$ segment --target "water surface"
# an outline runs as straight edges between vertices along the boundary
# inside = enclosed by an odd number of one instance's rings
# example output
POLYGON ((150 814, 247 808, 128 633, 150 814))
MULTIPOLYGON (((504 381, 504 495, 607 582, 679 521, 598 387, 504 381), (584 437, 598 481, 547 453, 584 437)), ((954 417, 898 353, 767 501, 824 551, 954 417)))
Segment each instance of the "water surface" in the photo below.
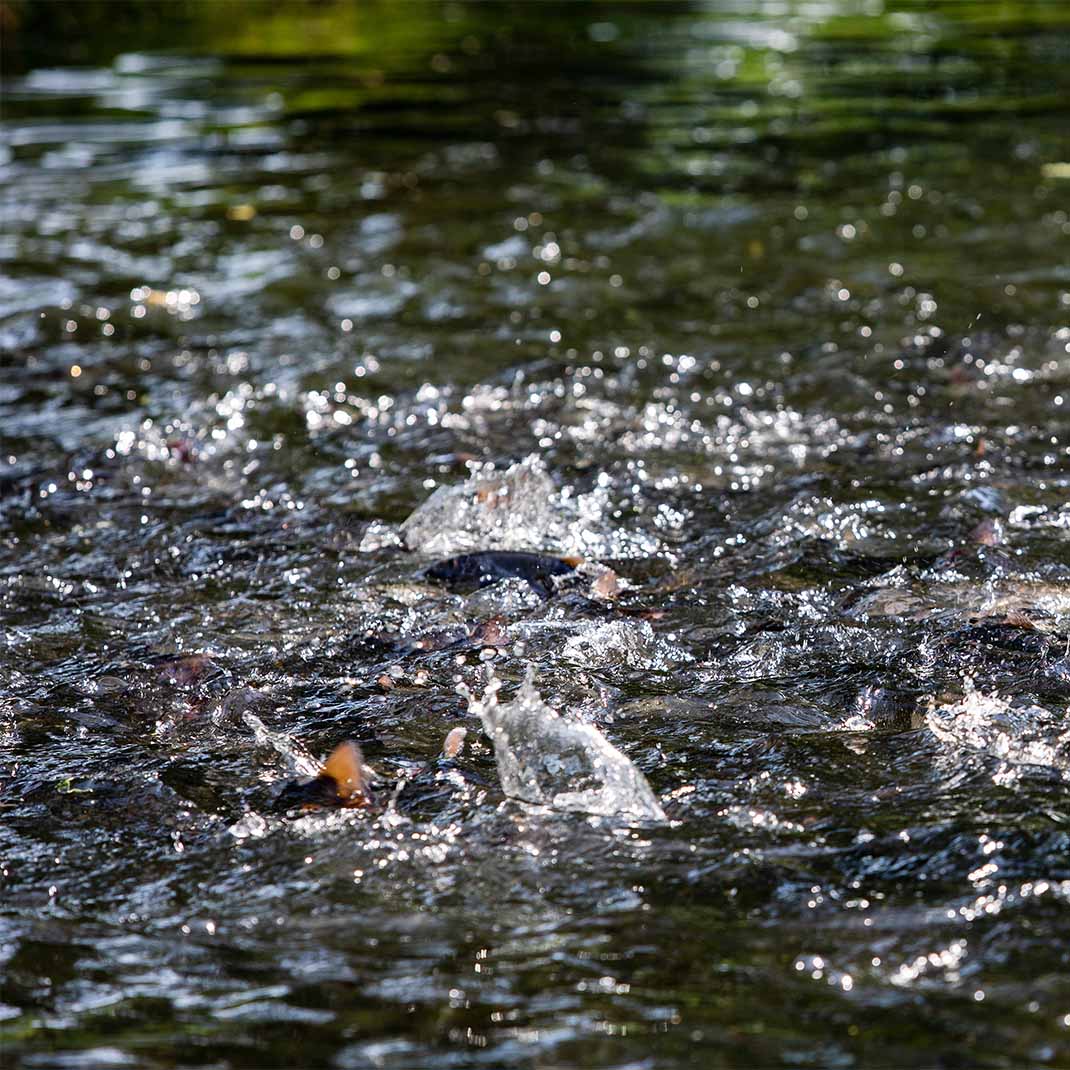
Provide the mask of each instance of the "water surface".
POLYGON ((786 2, 577 5, 5 4, 0 318, 0 1051, 18 1067, 649 1067, 1009 1067, 1069 1063, 1070 506, 1070 17, 1061 2, 786 2), (532 596, 523 584, 454 592, 420 578, 430 559, 397 546, 398 525, 437 488, 537 456, 561 495, 586 502, 597 555, 628 582, 616 603, 532 596), (489 658, 508 693, 532 662, 545 701, 597 726, 646 773, 671 823, 665 827, 530 809, 503 798, 491 750, 455 686, 479 687, 489 658), (387 781, 416 776, 389 811, 272 816, 272 794, 291 771, 277 750, 257 744, 245 712, 320 757, 352 737, 387 781), (457 724, 470 729, 455 770, 419 773, 457 724))

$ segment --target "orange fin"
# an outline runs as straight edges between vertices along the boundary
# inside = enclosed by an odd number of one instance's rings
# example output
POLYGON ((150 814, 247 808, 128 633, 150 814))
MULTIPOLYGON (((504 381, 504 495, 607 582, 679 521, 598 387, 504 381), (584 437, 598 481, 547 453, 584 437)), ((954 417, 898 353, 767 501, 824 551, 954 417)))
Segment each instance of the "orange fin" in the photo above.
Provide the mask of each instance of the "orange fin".
POLYGON ((367 798, 364 764, 362 753, 358 745, 349 740, 338 745, 332 752, 324 765, 322 775, 334 780, 339 798, 343 800, 354 800, 358 797, 367 798))

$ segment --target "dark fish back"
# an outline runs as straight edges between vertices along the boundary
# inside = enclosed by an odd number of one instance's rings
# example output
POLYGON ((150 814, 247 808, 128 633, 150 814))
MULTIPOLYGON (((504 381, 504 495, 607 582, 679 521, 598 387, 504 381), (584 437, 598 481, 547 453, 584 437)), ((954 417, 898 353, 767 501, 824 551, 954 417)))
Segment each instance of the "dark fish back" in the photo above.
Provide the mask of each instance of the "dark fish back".
POLYGON ((523 551, 482 551, 459 555, 436 563, 425 570, 425 577, 442 582, 451 587, 484 587, 504 579, 517 578, 524 580, 543 598, 548 598, 553 592, 552 577, 568 575, 574 571, 575 564, 564 558, 523 551))

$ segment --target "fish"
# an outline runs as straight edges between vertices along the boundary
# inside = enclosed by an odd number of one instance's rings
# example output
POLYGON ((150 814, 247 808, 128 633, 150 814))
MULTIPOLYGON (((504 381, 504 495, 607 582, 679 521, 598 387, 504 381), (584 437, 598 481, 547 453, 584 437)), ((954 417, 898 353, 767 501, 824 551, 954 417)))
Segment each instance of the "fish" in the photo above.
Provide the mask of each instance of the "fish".
POLYGON ((177 655, 165 657, 158 662, 158 680, 163 683, 168 683, 180 688, 189 688, 198 686, 224 670, 206 654, 197 653, 188 655, 177 655))
POLYGON ((284 785, 275 802, 275 810, 314 809, 330 807, 357 808, 371 806, 374 801, 370 787, 370 769, 365 765, 361 748, 350 740, 337 745, 324 764, 320 773, 313 778, 291 781, 284 785))
MULTIPOLYGON (((271 808, 277 812, 302 811, 335 808, 362 808, 374 810, 395 806, 402 791, 430 775, 433 782, 440 783, 448 770, 456 770, 455 762, 463 750, 468 728, 459 726, 452 729, 445 738, 440 755, 425 763, 391 786, 385 787, 382 799, 388 800, 385 804, 373 796, 370 783, 376 779, 374 772, 365 764, 361 749, 355 742, 346 741, 337 745, 316 776, 286 782, 276 796, 271 808)), ((422 791, 425 796, 429 785, 425 783, 422 791)), ((457 780, 447 778, 454 788, 457 780)), ((432 794, 441 795, 441 791, 436 789, 432 794)), ((479 777, 472 777, 477 782, 482 783, 479 777)))
POLYGON ((583 561, 578 557, 560 557, 525 551, 482 551, 458 555, 438 562, 428 567, 423 573, 427 578, 442 582, 451 587, 485 587, 504 579, 517 578, 525 581, 540 598, 547 600, 555 593, 553 578, 572 574, 583 561))
MULTIPOLYGON (((399 641, 395 648, 398 653, 405 654, 493 647, 502 647, 508 645, 509 637, 506 623, 503 617, 497 616, 476 624, 462 632, 457 629, 427 633, 416 638, 399 641)), ((397 678, 386 685, 381 676, 377 683, 387 691, 398 684, 397 678)))

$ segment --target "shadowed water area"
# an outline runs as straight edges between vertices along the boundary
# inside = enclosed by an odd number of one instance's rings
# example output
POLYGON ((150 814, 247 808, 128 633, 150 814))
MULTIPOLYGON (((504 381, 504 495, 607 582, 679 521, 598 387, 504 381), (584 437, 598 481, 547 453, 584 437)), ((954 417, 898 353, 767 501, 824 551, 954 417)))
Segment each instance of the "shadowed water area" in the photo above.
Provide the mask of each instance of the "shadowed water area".
POLYGON ((1065 3, 878 0, 540 5, 38 4, 7 1, 3 16, 0 275, 0 1060, 14 1067, 1011 1067, 1070 1064, 1070 14, 1065 3), (457 684, 482 695, 489 665, 514 716, 542 710, 521 685, 529 665, 543 703, 566 718, 538 741, 604 739, 645 774, 666 821, 565 811, 506 798, 491 741, 457 684), (437 490, 470 481, 507 549, 581 556, 614 570, 617 589, 556 566, 530 583, 502 568, 483 588, 432 567, 449 554, 487 549, 445 513, 405 520, 437 490), (352 738, 380 778, 377 808, 277 812, 280 788, 352 738), (484 489, 518 463, 524 492, 484 489), (469 730, 460 755, 436 758, 456 727, 469 730))

